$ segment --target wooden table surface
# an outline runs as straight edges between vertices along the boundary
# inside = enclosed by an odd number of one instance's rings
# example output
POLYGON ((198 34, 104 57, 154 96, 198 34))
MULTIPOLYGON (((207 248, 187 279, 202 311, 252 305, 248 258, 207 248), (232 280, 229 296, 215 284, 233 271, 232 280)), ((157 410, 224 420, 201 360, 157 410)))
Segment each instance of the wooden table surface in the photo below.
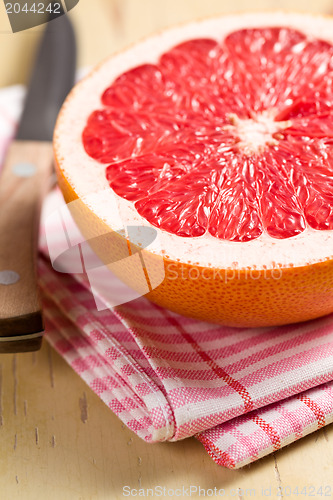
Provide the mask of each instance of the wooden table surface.
MULTIPOLYGON (((232 471, 216 465, 195 438, 176 443, 146 444, 125 427, 45 341, 42 350, 34 354, 0 355, 0 500, 18 499, 29 500, 58 500, 121 499, 129 489, 162 487, 172 498, 172 490, 192 487, 192 498, 202 498, 194 488, 225 490, 224 498, 240 499, 270 497, 308 498, 301 489, 313 485, 317 488, 330 486, 333 495, 333 425, 329 426, 241 470, 232 471)), ((219 0, 81 0, 70 15, 76 27, 79 43, 79 65, 84 66, 93 64, 114 51, 165 26, 199 17, 240 10, 265 10, 281 8, 297 11, 310 10, 314 12, 333 13, 333 0, 313 0, 306 3, 302 0, 283 0, 277 1, 253 0, 250 5, 244 0, 223 1, 219 0)), ((0 7, 0 87, 26 81, 33 54, 42 30, 38 28, 12 35, 2 1, 0 7)))

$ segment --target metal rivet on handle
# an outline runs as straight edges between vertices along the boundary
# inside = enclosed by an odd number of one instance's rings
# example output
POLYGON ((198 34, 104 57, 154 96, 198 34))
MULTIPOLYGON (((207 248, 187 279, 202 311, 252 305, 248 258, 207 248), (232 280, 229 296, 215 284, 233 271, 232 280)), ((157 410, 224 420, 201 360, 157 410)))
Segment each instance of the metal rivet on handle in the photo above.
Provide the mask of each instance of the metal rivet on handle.
POLYGON ((2 270, 4 271, 0 271, 0 285, 9 285, 14 284, 18 282, 20 278, 20 276, 17 272, 10 270, 2 270))
POLYGON ((14 164, 12 168, 12 173, 18 177, 28 178, 33 176, 36 174, 37 170, 36 166, 34 164, 25 162, 21 162, 21 163, 14 164))

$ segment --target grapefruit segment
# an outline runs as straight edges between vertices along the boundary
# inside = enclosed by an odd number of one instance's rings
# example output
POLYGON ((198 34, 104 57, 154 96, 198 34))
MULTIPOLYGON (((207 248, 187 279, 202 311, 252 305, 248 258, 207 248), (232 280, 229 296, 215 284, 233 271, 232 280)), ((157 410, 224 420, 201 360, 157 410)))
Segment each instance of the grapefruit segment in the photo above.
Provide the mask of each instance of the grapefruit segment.
MULTIPOLYGON (((228 174, 219 192, 218 198, 209 220, 209 233, 215 237, 232 241, 248 241, 259 236, 262 232, 262 223, 260 219, 258 202, 257 201, 255 188, 245 180, 243 175, 236 170, 230 175, 228 174)), ((244 158, 244 167, 248 161, 244 158)))
POLYGON ((295 236, 303 231, 306 226, 302 207, 299 200, 294 186, 290 181, 290 164, 279 161, 279 157, 273 151, 268 150, 263 153, 259 162, 259 173, 260 177, 258 181, 259 189, 260 209, 264 226, 268 234, 273 238, 287 238, 295 236))
POLYGON ((170 183, 168 188, 161 189, 139 200, 134 204, 139 214, 156 226, 167 231, 175 233, 182 237, 199 237, 206 233, 209 214, 217 195, 209 184, 209 180, 203 176, 194 175, 190 173, 170 183))

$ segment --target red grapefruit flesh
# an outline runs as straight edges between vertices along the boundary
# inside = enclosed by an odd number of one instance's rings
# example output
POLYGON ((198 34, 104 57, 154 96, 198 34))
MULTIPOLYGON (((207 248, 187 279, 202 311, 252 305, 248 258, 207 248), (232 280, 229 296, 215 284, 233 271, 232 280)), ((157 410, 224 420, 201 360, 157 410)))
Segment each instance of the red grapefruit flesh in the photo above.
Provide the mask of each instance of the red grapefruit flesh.
POLYGON ((303 232, 307 225, 318 230, 333 229, 333 119, 333 46, 327 42, 310 38, 295 29, 285 28, 238 29, 219 43, 210 39, 196 39, 181 44, 161 56, 157 64, 146 64, 135 68, 117 78, 101 97, 103 108, 91 114, 83 134, 84 148, 92 158, 107 164, 106 175, 111 187, 119 196, 135 202, 137 212, 153 225, 183 237, 199 237, 207 231, 215 237, 240 242, 255 239, 264 231, 274 238, 288 238, 303 232))

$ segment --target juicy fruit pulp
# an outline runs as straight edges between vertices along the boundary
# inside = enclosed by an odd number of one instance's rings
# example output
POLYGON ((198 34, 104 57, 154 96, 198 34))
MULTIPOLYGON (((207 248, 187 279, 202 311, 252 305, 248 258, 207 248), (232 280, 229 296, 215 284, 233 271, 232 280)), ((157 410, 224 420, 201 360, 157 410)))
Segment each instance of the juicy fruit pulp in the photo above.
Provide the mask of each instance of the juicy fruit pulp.
POLYGON ((161 56, 157 64, 141 65, 121 75, 101 96, 102 107, 91 114, 83 132, 83 144, 88 155, 106 165, 106 175, 112 189, 123 198, 134 202, 137 212, 155 226, 182 237, 199 237, 207 233, 221 239, 241 242, 256 239, 264 232, 274 238, 288 238, 303 232, 307 226, 319 230, 333 229, 333 46, 328 42, 311 38, 293 29, 285 28, 238 29, 220 43, 210 39, 196 39, 181 44, 161 56))

